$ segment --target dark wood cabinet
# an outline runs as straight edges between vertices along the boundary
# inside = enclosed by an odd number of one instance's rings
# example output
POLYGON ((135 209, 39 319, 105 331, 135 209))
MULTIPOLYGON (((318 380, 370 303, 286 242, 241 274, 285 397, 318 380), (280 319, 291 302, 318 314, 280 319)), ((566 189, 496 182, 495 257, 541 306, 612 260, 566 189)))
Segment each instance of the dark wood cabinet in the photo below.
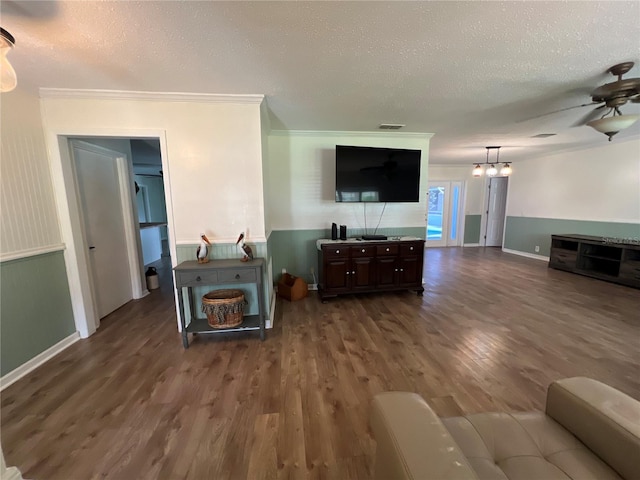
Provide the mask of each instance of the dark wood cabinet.
POLYGON ((633 287, 640 288, 640 245, 636 239, 619 239, 582 235, 552 235, 552 239, 549 266, 551 268, 563 270, 633 287))
POLYGON ((423 294, 422 278, 424 251, 424 240, 413 239, 409 240, 363 241, 338 241, 322 240, 318 242, 320 282, 318 288, 322 300, 342 294, 407 289, 416 290, 419 295, 423 294))

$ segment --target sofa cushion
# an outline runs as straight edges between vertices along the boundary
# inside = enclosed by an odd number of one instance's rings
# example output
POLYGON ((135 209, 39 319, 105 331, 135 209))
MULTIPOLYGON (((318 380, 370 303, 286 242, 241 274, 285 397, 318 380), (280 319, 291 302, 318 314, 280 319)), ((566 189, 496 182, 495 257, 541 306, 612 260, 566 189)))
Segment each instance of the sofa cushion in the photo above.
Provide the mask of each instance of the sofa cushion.
POLYGON ((619 479, 618 474, 590 451, 575 437, 552 419, 541 412, 514 413, 513 414, 497 413, 480 414, 442 419, 445 426, 460 448, 477 475, 481 479, 537 479, 619 479))

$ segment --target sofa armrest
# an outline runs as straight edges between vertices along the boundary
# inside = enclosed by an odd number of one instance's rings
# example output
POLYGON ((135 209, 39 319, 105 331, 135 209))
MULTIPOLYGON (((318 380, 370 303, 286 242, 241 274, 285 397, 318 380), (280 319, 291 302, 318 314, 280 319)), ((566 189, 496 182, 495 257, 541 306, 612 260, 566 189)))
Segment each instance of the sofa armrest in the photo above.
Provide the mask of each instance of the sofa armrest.
POLYGON ((583 377, 576 377, 556 381, 550 385, 547 394, 546 413, 573 434, 584 444, 624 478, 628 479, 637 478, 640 474, 640 402, 613 388, 595 380, 583 377))
POLYGON ((375 479, 383 480, 426 479, 478 479, 458 446, 437 416, 420 396, 414 393, 400 392, 387 392, 376 395, 373 400, 370 422, 377 444, 375 463, 375 479))

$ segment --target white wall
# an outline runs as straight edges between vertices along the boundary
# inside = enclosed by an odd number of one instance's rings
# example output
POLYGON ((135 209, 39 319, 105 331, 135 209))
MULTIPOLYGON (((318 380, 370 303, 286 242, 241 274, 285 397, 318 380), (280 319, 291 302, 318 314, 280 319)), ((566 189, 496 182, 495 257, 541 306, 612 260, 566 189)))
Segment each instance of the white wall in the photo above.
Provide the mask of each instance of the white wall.
POLYGON ((2 94, 0 105, 1 116, 0 205, 0 254, 22 252, 47 247, 61 247, 61 238, 41 120, 39 98, 19 87, 14 91, 2 94))
MULTIPOLYGON (((364 203, 335 203, 335 145, 348 145, 416 149, 422 150, 420 189, 420 203, 388 203, 379 227, 425 227, 429 146, 430 134, 359 132, 277 132, 269 135, 269 161, 268 182, 272 191, 268 204, 268 213, 274 230, 295 230, 329 228, 332 222, 347 225, 348 229, 364 228, 364 203)), ((367 228, 375 227, 382 211, 383 204, 366 204, 367 214, 367 228)))
POLYGON ((211 240, 223 242, 235 242, 240 231, 248 230, 249 240, 264 241, 264 212, 262 188, 260 121, 259 109, 262 96, 253 96, 247 100, 212 95, 187 96, 171 95, 165 100, 162 94, 139 98, 124 92, 104 98, 92 92, 77 94, 43 90, 42 106, 45 132, 49 135, 93 135, 136 137, 137 130, 145 137, 152 129, 164 133, 167 147, 165 177, 170 177, 175 243, 197 243, 201 232, 206 232, 211 240))
POLYGON ((460 181, 465 183, 465 198, 464 215, 480 215, 482 212, 484 178, 476 178, 472 176, 472 165, 466 166, 456 165, 452 166, 440 165, 429 165, 429 181, 460 181))
POLYGON ((640 223, 640 140, 636 139, 617 143, 615 139, 611 143, 604 141, 602 146, 578 151, 563 152, 544 157, 534 158, 513 164, 513 173, 510 179, 507 216, 515 216, 600 221, 640 223))

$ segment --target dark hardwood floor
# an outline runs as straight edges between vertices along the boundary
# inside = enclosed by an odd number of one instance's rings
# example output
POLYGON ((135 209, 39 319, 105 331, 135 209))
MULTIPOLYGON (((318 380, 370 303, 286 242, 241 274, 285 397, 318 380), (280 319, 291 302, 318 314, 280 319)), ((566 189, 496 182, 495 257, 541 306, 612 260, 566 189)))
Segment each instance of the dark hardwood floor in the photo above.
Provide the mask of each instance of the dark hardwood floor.
POLYGON ((427 249, 425 260, 426 291, 422 298, 408 292, 341 297, 322 305, 315 294, 294 304, 278 299, 275 326, 262 343, 256 335, 199 337, 184 351, 176 326, 172 286, 166 281, 147 298, 129 303, 106 318, 96 335, 80 341, 1 393, 2 444, 8 465, 17 465, 28 479, 142 478, 197 479, 371 478, 375 444, 368 430, 369 403, 376 393, 389 390, 417 391, 443 416, 484 411, 543 409, 546 386, 555 379, 579 375, 594 377, 640 399, 640 291, 551 269, 543 262, 502 253, 497 249, 427 249))

